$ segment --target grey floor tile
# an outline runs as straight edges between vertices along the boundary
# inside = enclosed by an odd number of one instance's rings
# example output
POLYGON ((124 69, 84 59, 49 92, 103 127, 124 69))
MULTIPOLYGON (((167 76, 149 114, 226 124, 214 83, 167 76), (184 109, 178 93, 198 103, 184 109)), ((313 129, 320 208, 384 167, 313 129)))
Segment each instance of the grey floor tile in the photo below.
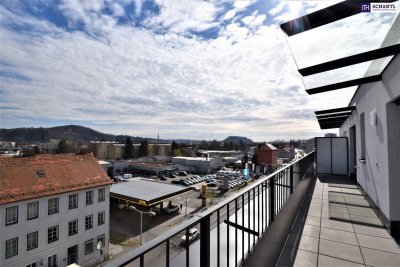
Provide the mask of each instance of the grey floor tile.
POLYGON ((331 257, 319 254, 318 259, 318 266, 321 267, 331 267, 335 266, 340 267, 342 266, 347 267, 355 266, 353 267, 362 267, 365 265, 352 262, 331 257))
POLYGON ((309 203, 312 204, 322 204, 322 199, 314 199, 309 203))
POLYGON ((309 207, 311 208, 309 209, 314 209, 318 210, 319 209, 320 210, 322 206, 322 204, 314 204, 316 203, 312 204, 310 203, 309 207))
POLYGON ((357 234, 358 233, 366 235, 381 237, 386 238, 391 238, 391 237, 385 228, 382 226, 375 227, 362 225, 354 224, 353 223, 354 230, 357 234))
POLYGON ((368 207, 362 208, 357 207, 353 207, 349 206, 348 209, 349 214, 354 215, 356 215, 368 217, 376 217, 376 215, 372 209, 368 207))
POLYGON ((365 264, 371 266, 399 266, 400 264, 400 255, 398 254, 380 251, 362 247, 361 249, 363 257, 365 261, 365 264))
POLYGON ((346 197, 345 201, 347 205, 352 205, 352 203, 354 207, 370 207, 370 206, 367 200, 363 199, 347 198, 346 197))
MULTIPOLYGON (((400 249, 399 247, 393 239, 382 238, 378 237, 370 236, 361 234, 357 234, 358 241, 360 246, 363 247, 379 250, 389 252, 400 254, 400 249)), ((400 261, 399 264, 400 266, 400 261)))
POLYGON ((302 234, 314 237, 319 238, 320 231, 320 227, 318 226, 317 226, 306 224, 303 229, 302 234))
POLYGON ((318 254, 316 253, 311 252, 295 248, 290 247, 286 247, 284 250, 278 263, 277 266, 306 266, 304 267, 313 266, 317 266, 317 262, 318 254))
POLYGON ((308 251, 316 253, 318 253, 318 247, 319 239, 314 237, 304 235, 296 234, 290 234, 287 242, 287 246, 294 247, 308 251))
POLYGON ((312 209, 310 208, 308 212, 308 215, 311 216, 317 217, 321 217, 321 209, 312 209))
POLYGON ((348 232, 340 230, 333 229, 327 228, 323 228, 321 229, 320 238, 321 238, 333 241, 340 242, 353 245, 358 245, 357 239, 355 234, 352 232, 348 232))
POLYGON ((363 264, 363 259, 360 250, 361 249, 357 246, 351 245, 333 241, 322 239, 320 239, 319 252, 321 254, 345 260, 347 260, 363 264))
POLYGON ((349 214, 347 213, 342 213, 329 211, 323 210, 322 213, 322 218, 329 219, 343 220, 347 220, 350 221, 351 219, 349 214))
POLYGON ((376 217, 369 217, 354 215, 350 214, 350 217, 353 224, 369 225, 374 226, 381 226, 382 224, 380 220, 376 217))
POLYGON ((321 221, 321 227, 329 228, 334 229, 346 231, 350 232, 354 232, 354 230, 352 224, 348 222, 344 222, 335 220, 324 219, 324 217, 321 221))
MULTIPOLYGON (((328 205, 328 211, 333 212, 341 213, 345 213, 347 214, 349 213, 347 208, 346 205, 342 204, 332 204, 332 203, 328 205)), ((325 208, 322 210, 326 210, 325 208)))
POLYGON ((321 224, 321 218, 312 216, 308 216, 305 221, 305 224, 308 224, 316 226, 320 226, 321 224))

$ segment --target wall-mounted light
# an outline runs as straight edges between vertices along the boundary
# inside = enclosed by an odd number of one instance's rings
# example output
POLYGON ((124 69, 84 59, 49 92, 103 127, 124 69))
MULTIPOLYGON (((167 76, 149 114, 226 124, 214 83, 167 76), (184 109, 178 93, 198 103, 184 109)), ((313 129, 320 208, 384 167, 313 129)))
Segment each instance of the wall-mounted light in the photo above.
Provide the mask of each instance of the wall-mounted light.
POLYGON ((370 113, 370 124, 371 126, 375 126, 377 123, 377 114, 376 109, 373 109, 370 113))

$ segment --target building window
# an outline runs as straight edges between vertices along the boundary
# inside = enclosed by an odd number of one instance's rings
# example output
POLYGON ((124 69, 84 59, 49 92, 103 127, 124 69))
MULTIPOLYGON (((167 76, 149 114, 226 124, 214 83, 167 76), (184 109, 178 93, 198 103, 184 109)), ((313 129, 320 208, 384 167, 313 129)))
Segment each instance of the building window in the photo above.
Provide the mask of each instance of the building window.
POLYGON ((105 223, 105 212, 103 211, 104 212, 99 212, 98 215, 98 225, 101 225, 105 223))
POLYGON ((68 225, 68 230, 69 236, 70 236, 74 235, 78 233, 78 220, 73 220, 75 221, 70 221, 68 225))
POLYGON ((6 245, 5 250, 6 248, 5 258, 9 258, 18 255, 18 238, 14 238, 12 239, 6 240, 6 245))
POLYGON ((39 206, 39 202, 34 202, 32 203, 28 203, 27 210, 27 219, 29 220, 33 219, 38 218, 39 206))
POLYGON ((48 257, 47 262, 47 266, 50 267, 58 267, 58 259, 57 254, 55 254, 53 255, 48 257))
POLYGON ((58 226, 52 226, 54 227, 49 227, 48 230, 48 243, 50 243, 54 242, 58 240, 58 226))
POLYGON ((86 241, 85 244, 85 255, 89 254, 93 252, 93 239, 86 241))
POLYGON ((93 228, 93 215, 88 215, 90 216, 86 216, 85 219, 85 229, 87 230, 93 228))
POLYGON ((48 202, 48 215, 54 214, 59 212, 59 199, 57 198, 52 198, 54 199, 49 199, 48 202))
POLYGON ((73 209, 78 208, 78 194, 72 194, 74 195, 69 195, 69 209, 73 209))
POLYGON ((99 189, 98 192, 98 202, 101 202, 105 201, 105 189, 103 188, 101 189, 99 189))
POLYGON ((365 146, 365 116, 363 112, 360 116, 360 128, 361 144, 360 159, 366 159, 365 146))
POLYGON ((104 234, 97 237, 97 245, 100 241, 101 243, 103 248, 104 246, 105 248, 105 235, 104 234))
POLYGON ((86 194, 86 205, 94 204, 93 203, 93 191, 87 191, 86 194))
POLYGON ((38 267, 37 262, 32 263, 25 266, 27 267, 37 267, 37 265, 38 267))
POLYGON ((18 223, 18 206, 16 206, 12 207, 6 208, 6 225, 10 225, 18 223))
POLYGON ((27 249, 28 251, 34 249, 38 247, 38 233, 37 231, 32 233, 27 234, 27 249))

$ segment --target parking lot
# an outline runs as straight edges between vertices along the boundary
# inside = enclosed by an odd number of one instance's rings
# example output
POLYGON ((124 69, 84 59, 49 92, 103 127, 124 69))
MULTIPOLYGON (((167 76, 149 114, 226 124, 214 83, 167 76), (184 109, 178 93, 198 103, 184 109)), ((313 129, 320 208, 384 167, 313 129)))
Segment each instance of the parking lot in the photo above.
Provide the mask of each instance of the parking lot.
MULTIPOLYGON (((171 200, 172 205, 178 206, 179 210, 170 214, 161 211, 157 216, 152 217, 143 215, 143 230, 142 237, 144 243, 167 231, 171 228, 197 213, 201 212, 204 208, 202 205, 201 190, 202 184, 207 184, 213 194, 207 194, 208 200, 207 205, 212 205, 218 203, 224 198, 235 192, 246 185, 246 181, 236 174, 215 173, 217 174, 199 175, 195 175, 189 174, 185 176, 177 176, 173 178, 165 177, 162 180, 158 178, 158 182, 163 183, 170 183, 192 188, 192 190, 178 196, 170 198, 169 201, 164 201, 164 208, 166 208, 171 200), (228 180, 228 191, 223 189, 224 175, 228 180)), ((136 212, 126 209, 120 209, 117 202, 113 202, 110 207, 110 252, 113 257, 118 257, 139 246, 140 230, 140 214, 136 212)), ((177 236, 172 243, 174 245, 176 254, 180 252, 180 239, 182 238, 177 236)), ((149 211, 147 207, 137 208, 143 211, 149 211)))

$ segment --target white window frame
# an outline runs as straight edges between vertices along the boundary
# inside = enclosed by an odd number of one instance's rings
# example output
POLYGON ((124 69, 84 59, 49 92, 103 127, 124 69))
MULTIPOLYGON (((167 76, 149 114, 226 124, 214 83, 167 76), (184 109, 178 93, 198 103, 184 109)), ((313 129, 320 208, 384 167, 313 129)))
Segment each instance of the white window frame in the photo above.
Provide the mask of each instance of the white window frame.
POLYGON ((59 213, 59 198, 51 198, 53 199, 48 199, 48 215, 56 214, 59 213), (56 204, 56 205, 54 204, 55 202, 56 204))
POLYGON ((93 202, 94 191, 87 191, 86 194, 86 205, 90 205, 94 203, 93 202))
POLYGON ((27 236, 27 251, 34 250, 32 249, 38 248, 38 231, 34 231, 36 232, 28 233, 27 236), (30 239, 30 237, 35 237, 32 239, 30 239))
POLYGON ((59 227, 57 224, 56 226, 52 226, 48 228, 48 232, 47 234, 48 240, 48 244, 55 242, 59 240, 59 227), (52 230, 52 232, 49 232, 51 228, 52 229, 54 228, 56 229, 55 236, 56 234, 56 238, 54 240, 53 237, 51 241, 49 238, 51 234, 52 237, 54 235, 52 230))
POLYGON ((14 206, 6 208, 5 225, 8 226, 13 224, 17 224, 18 222, 18 217, 19 207, 17 206, 14 206))
POLYGON ((104 202, 105 200, 105 188, 102 188, 98 189, 98 202, 104 202))
POLYGON ((58 254, 54 254, 52 255, 47 257, 47 267, 58 267, 58 254), (52 262, 54 258, 55 258, 55 262, 52 262))
POLYGON ((10 239, 9 239, 5 241, 5 258, 7 259, 12 257, 18 255, 18 237, 10 239))
POLYGON ((71 194, 73 195, 69 195, 69 197, 68 206, 69 210, 78 208, 79 204, 79 195, 77 194, 71 194))
POLYGON ((32 202, 27 204, 27 220, 30 220, 35 219, 39 217, 39 202, 32 202), (35 214, 34 216, 30 215, 31 207, 33 207, 35 214))
POLYGON ((78 219, 70 221, 69 220, 68 227, 68 236, 72 236, 76 234, 78 234, 78 219), (73 227, 74 229, 75 227, 75 231, 71 233, 71 230, 74 230, 73 227))
POLYGON ((84 250, 85 255, 87 255, 93 252, 93 239, 89 239, 91 240, 87 240, 85 243, 84 250), (89 245, 89 244, 91 244, 90 248, 89 245), (87 249, 89 248, 89 250, 87 249))
POLYGON ((98 226, 105 224, 105 211, 101 211, 103 212, 99 212, 98 215, 98 226), (101 218, 102 220, 99 219, 101 218))
POLYGON ((88 230, 93 228, 93 215, 89 215, 85 217, 85 230, 88 230))

